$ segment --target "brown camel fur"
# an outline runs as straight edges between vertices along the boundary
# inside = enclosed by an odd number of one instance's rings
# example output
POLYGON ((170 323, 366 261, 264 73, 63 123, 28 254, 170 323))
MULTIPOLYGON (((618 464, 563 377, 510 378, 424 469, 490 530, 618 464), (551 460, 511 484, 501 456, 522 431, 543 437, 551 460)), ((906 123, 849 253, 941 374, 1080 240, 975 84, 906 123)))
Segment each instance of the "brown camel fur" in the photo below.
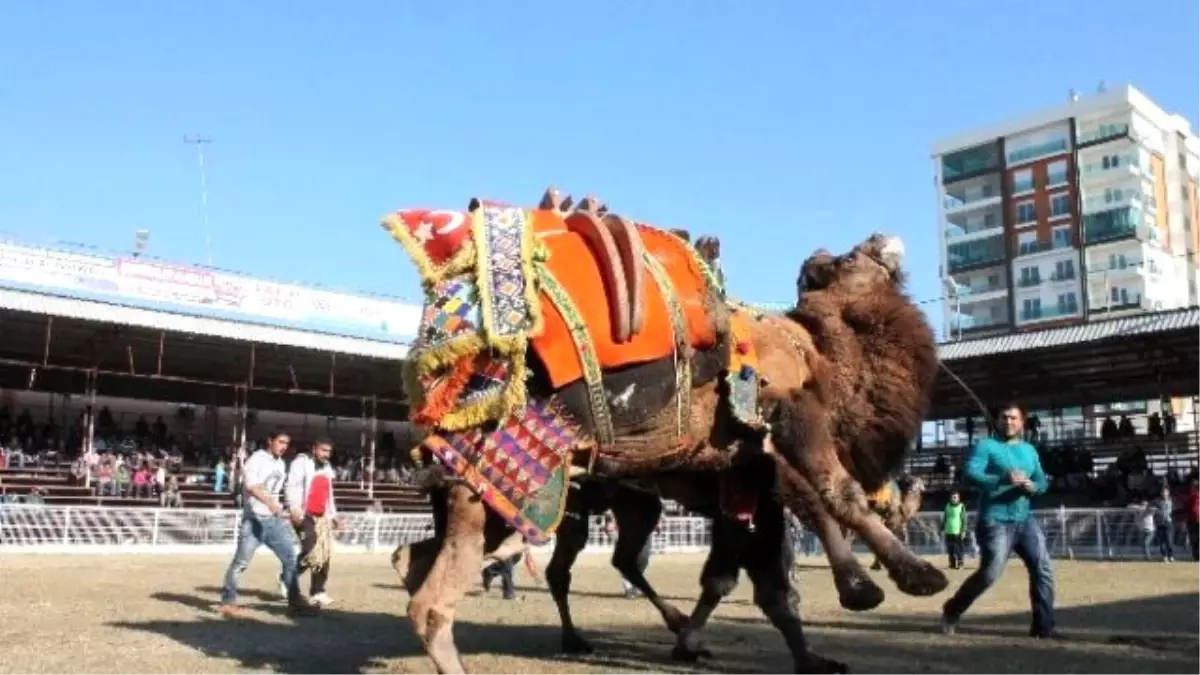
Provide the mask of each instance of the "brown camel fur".
MULTIPOLYGON (((753 324, 762 374, 770 381, 762 396, 774 428, 775 463, 780 496, 795 513, 814 525, 829 555, 840 592, 879 602, 883 597, 853 557, 838 525, 845 525, 864 538, 904 592, 926 596, 944 589, 947 580, 941 573, 912 554, 869 509, 862 488, 879 485, 902 461, 910 437, 918 430, 937 363, 932 334, 919 311, 903 293, 895 241, 875 235, 847 255, 836 257, 821 252, 806 262, 801 274, 804 291, 797 308, 785 317, 767 317, 753 324)), ((477 577, 484 550, 484 507, 461 485, 449 489, 446 534, 438 554, 408 608, 416 631, 441 672, 462 670, 451 634, 454 607, 477 577)), ((727 449, 739 446, 752 457, 754 450, 719 421, 716 388, 702 386, 693 393, 693 410, 689 420, 693 437, 706 440, 675 459, 680 468, 719 469, 730 467, 727 449)), ((714 556, 719 550, 737 565, 758 565, 758 574, 748 566, 756 586, 756 602, 788 639, 798 670, 837 668, 808 651, 795 616, 786 606, 787 584, 763 572, 763 562, 730 555, 714 541, 714 556)), ((694 653, 695 636, 710 611, 699 608, 680 637, 680 648, 694 653)), ((654 428, 637 439, 650 446, 661 442, 654 428)), ((709 593, 707 606, 729 591, 709 593)))

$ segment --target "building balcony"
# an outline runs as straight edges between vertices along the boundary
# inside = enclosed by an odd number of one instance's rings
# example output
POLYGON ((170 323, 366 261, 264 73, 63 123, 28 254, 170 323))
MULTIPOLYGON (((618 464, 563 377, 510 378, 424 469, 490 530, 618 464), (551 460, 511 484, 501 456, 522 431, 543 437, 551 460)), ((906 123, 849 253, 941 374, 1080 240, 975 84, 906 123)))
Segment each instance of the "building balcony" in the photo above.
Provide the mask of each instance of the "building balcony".
POLYGON ((1104 302, 1103 298, 1090 304, 1089 310, 1089 314, 1092 315, 1143 309, 1141 295, 1134 298, 1129 298, 1116 302, 1104 302))
POLYGON ((982 239, 1003 234, 1003 225, 996 225, 989 227, 981 227, 977 226, 973 228, 970 226, 965 227, 954 223, 947 223, 945 227, 945 234, 947 242, 956 241, 961 241, 966 242, 974 240, 982 239))
POLYGON ((1105 142, 1109 140, 1126 136, 1129 134, 1129 126, 1126 122, 1122 124, 1104 124, 1094 128, 1085 130, 1078 134, 1077 139, 1078 145, 1082 146, 1105 142))
POLYGON ((951 317, 949 323, 949 328, 951 332, 951 337, 958 333, 962 333, 992 329, 996 329, 1010 325, 1009 320, 1003 317, 999 318, 989 316, 979 317, 969 315, 959 314, 951 317))
POLYGON ((943 200, 943 205, 947 215, 957 215, 1001 205, 1002 201, 1002 196, 998 194, 968 194, 963 197, 947 194, 943 200))
POLYGON ((983 284, 961 285, 956 285, 951 297, 956 297, 963 301, 977 301, 989 299, 1000 296, 1006 292, 1008 287, 1003 283, 1000 282, 992 284, 982 283, 983 284))
POLYGON ((1082 211, 1085 215, 1125 207, 1130 207, 1140 210, 1156 212, 1157 206, 1156 200, 1153 194, 1149 194, 1140 188, 1122 191, 1118 189, 1114 193, 1120 192, 1119 197, 1115 194, 1111 197, 1104 194, 1096 194, 1086 197, 1082 203, 1082 211))
POLYGON ((1038 254, 1056 250, 1073 250, 1075 246, 1069 241, 1060 241, 1049 242, 1025 242, 1019 244, 1015 257, 1019 258, 1038 254))
POLYGON ((1039 274, 1038 276, 1018 277, 1016 284, 1019 288, 1031 288, 1036 287, 1042 284, 1042 280, 1039 274))
POLYGON ((1081 182, 1085 182, 1091 185, 1108 181, 1134 177, 1153 179, 1153 174, 1150 167, 1141 165, 1136 155, 1121 155, 1119 164, 1106 166, 1102 160, 1087 163, 1082 165, 1079 172, 1081 182))
POLYGON ((1066 305, 1062 306, 1041 308, 1029 311, 1023 309, 1019 314, 1019 319, 1021 323, 1056 320, 1061 319, 1080 317, 1080 309, 1078 305, 1066 305))
POLYGON ((1069 147, 1069 141, 1063 137, 1035 145, 1024 147, 1007 153, 1007 163, 1010 165, 1028 162, 1036 159, 1066 152, 1069 147))
POLYGON ((1127 206, 1096 213, 1084 215, 1081 225, 1084 246, 1089 246, 1129 239, 1134 239, 1151 243, 1158 243, 1158 234, 1156 229, 1142 224, 1142 215, 1139 209, 1127 206))
POLYGON ((942 178, 943 184, 948 184, 1001 169, 1001 160, 997 144, 990 143, 980 146, 955 152, 942 157, 942 178))

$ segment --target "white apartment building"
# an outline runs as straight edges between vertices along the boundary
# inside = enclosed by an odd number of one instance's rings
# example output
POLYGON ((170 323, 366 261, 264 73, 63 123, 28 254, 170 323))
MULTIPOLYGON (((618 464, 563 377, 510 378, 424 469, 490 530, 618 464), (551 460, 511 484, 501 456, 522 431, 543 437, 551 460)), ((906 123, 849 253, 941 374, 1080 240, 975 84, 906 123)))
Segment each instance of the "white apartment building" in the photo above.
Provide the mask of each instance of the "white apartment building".
POLYGON ((946 293, 943 309, 945 335, 951 339, 1049 327, 1145 311, 1172 309, 1197 304, 1197 251, 1200 247, 1200 202, 1196 193, 1200 175, 1200 142, 1184 118, 1166 112, 1132 86, 1120 86, 1082 97, 1072 94, 1064 104, 939 141, 933 148, 943 283, 946 293))

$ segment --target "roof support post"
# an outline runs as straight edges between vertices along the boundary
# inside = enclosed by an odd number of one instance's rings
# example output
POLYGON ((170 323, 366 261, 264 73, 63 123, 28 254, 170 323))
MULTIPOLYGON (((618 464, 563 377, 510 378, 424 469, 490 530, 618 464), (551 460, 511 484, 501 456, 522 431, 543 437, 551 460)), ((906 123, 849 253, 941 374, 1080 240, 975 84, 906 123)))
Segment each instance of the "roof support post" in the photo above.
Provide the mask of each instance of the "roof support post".
POLYGON ((165 343, 165 331, 160 329, 159 335, 156 364, 156 376, 161 377, 162 373, 163 359, 165 343))
POLYGON ((256 343, 251 343, 250 347, 249 364, 249 370, 248 374, 247 387, 253 388, 254 384, 254 377, 256 366, 256 343))
POLYGON ((333 396, 335 395, 335 373, 337 362, 336 353, 330 352, 330 366, 328 382, 328 395, 333 396))
POLYGON ((53 328, 54 316, 47 316, 45 331, 42 365, 44 366, 48 365, 53 328))

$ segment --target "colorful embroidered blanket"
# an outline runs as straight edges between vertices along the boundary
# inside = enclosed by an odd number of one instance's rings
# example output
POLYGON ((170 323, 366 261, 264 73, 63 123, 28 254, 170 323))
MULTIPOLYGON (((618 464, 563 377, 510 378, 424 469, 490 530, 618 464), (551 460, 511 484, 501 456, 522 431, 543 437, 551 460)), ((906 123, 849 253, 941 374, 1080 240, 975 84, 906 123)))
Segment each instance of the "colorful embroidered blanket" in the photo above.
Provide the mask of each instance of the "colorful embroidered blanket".
POLYGON ((523 534, 530 543, 539 544, 548 540, 556 530, 565 508, 571 450, 581 441, 578 428, 556 400, 546 402, 529 402, 523 409, 508 417, 494 430, 484 432, 481 427, 441 437, 425 444, 443 464, 465 482, 497 513, 523 534))

